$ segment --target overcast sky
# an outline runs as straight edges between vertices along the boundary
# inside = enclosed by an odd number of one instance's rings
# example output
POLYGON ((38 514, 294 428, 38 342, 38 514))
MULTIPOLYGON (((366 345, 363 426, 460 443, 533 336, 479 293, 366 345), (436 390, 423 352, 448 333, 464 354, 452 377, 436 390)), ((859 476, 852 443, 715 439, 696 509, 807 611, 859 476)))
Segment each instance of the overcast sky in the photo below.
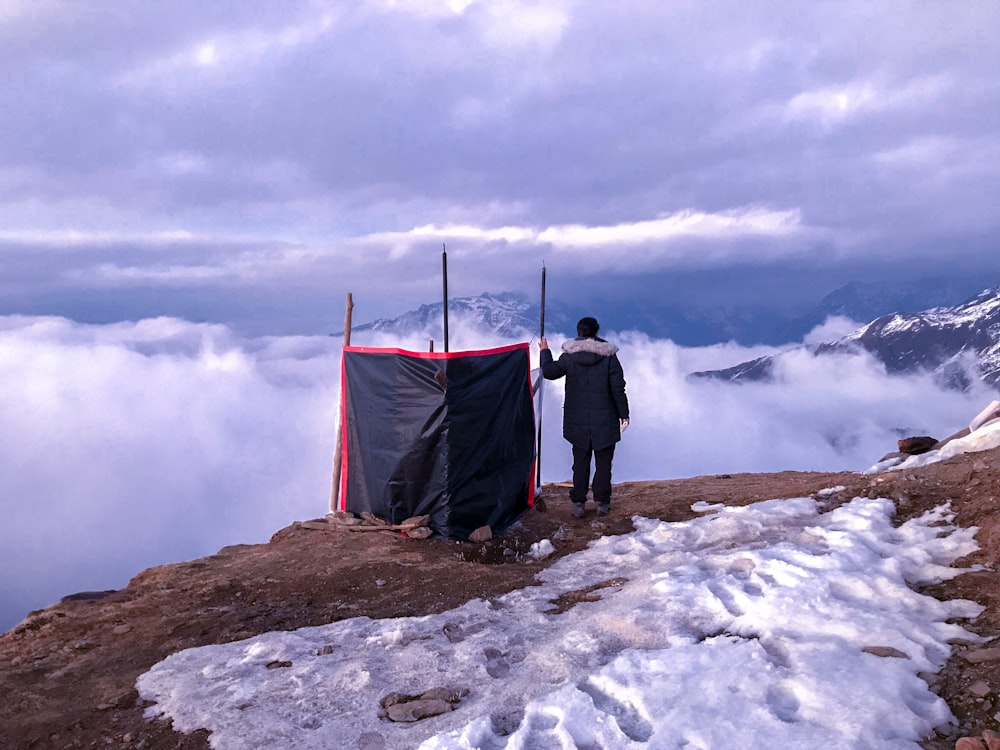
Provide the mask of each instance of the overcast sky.
POLYGON ((254 333, 340 330, 346 291, 354 292, 360 320, 394 314, 439 297, 441 243, 447 243, 453 295, 512 289, 534 292, 543 259, 554 296, 742 295, 759 303, 824 294, 846 280, 971 271, 997 283, 1000 187, 1000 4, 993 2, 761 2, 369 0, 264 2, 0 0, 0 313, 56 313, 92 323, 170 314, 196 321, 222 321, 254 333))
MULTIPOLYGON (((342 331, 345 293, 354 293, 356 322, 397 314, 440 297, 440 250, 447 243, 452 296, 511 290, 535 294, 543 260, 552 296, 587 306, 600 318, 614 300, 777 303, 815 299, 848 280, 973 273, 986 288, 1000 281, 1000 45, 1000 2, 573 2, 381 0, 267 2, 0 0, 0 498, 7 521, 0 529, 0 561, 19 573, 0 580, 0 629, 23 611, 76 589, 118 587, 146 565, 210 553, 223 544, 265 540, 277 527, 326 510, 339 349, 335 339, 261 336, 342 331)), ((981 409, 987 394, 941 394, 928 378, 890 379, 868 360, 789 359, 781 383, 733 389, 685 381, 686 372, 735 364, 769 350, 722 346, 693 350, 632 335, 621 337, 636 419, 616 464, 616 480, 750 470, 863 468, 893 447, 899 431, 945 436, 981 409)), ((566 447, 550 428, 548 479, 568 476, 566 447)), ((545 402, 556 425, 561 396, 545 402)))

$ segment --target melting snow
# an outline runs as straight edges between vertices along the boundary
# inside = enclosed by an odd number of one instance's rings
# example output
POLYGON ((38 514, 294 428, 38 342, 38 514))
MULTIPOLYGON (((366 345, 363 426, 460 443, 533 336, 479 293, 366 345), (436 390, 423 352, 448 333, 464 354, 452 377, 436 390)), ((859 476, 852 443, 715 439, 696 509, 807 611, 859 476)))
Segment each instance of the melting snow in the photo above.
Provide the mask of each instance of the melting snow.
POLYGON ((955 528, 946 506, 894 529, 891 500, 858 498, 824 515, 812 498, 767 501, 740 508, 701 505, 704 516, 680 524, 637 518, 635 533, 596 540, 587 550, 563 558, 539 575, 541 583, 490 601, 476 600, 440 615, 379 620, 356 618, 292 632, 271 632, 245 641, 182 651, 159 663, 137 681, 142 698, 154 702, 147 714, 169 717, 180 731, 209 728, 214 748, 420 748, 430 750, 521 748, 713 748, 730 747, 917 748, 918 739, 952 718, 947 707, 916 674, 940 669, 949 655, 949 639, 974 638, 948 619, 977 616, 980 606, 966 601, 941 602, 915 592, 908 584, 940 580, 959 574, 948 564, 975 549, 972 530, 955 528), (410 724, 391 723, 381 715, 379 700, 392 691, 417 694, 435 687, 470 690, 454 712, 410 724), (907 658, 888 658, 863 651, 872 646, 892 647, 907 658))

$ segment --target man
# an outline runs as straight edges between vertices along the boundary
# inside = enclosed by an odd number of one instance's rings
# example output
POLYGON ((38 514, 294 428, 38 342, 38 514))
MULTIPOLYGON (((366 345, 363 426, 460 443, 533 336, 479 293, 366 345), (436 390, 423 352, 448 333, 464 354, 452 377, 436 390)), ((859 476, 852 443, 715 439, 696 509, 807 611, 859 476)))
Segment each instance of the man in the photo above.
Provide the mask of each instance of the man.
POLYGON ((570 493, 573 517, 582 518, 585 514, 585 506, 590 478, 591 456, 594 458, 593 494, 598 516, 605 516, 610 512, 611 492, 611 467, 616 444, 621 438, 621 431, 629 424, 629 410, 622 367, 617 357, 618 347, 598 337, 599 323, 592 317, 584 317, 577 323, 577 338, 564 343, 562 355, 555 362, 544 335, 539 342, 541 368, 544 378, 553 380, 566 376, 563 430, 563 436, 573 447, 573 487, 570 493))

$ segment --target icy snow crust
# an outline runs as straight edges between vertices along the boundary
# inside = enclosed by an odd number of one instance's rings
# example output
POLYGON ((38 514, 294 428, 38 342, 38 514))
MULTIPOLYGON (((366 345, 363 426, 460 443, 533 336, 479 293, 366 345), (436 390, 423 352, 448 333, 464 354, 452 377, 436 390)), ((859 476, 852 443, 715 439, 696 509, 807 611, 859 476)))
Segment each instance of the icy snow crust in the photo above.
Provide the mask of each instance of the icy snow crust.
POLYGON ((577 749, 769 747, 916 748, 918 739, 952 718, 949 709, 916 674, 940 670, 950 652, 949 639, 976 638, 946 619, 976 616, 981 608, 969 601, 941 602, 913 591, 908 584, 943 580, 959 573, 948 564, 975 549, 974 529, 955 528, 947 506, 893 529, 890 500, 861 498, 821 515, 822 502, 800 497, 735 508, 702 505, 705 516, 680 524, 637 518, 634 534, 601 538, 585 551, 563 558, 540 575, 541 583, 491 601, 475 600, 441 615, 380 620, 360 618, 175 653, 138 679, 141 698, 155 702, 147 714, 171 718, 179 731, 209 728, 214 748, 420 748, 427 750, 522 748, 577 749), (389 692, 420 693, 437 686, 471 691, 454 712, 411 724, 394 724, 380 717, 379 700, 389 692), (593 591, 565 612, 554 613, 554 599, 591 586, 593 591), (872 645, 896 648, 908 658, 879 657, 861 650, 872 645), (291 662, 291 667, 266 668, 272 662, 291 662))

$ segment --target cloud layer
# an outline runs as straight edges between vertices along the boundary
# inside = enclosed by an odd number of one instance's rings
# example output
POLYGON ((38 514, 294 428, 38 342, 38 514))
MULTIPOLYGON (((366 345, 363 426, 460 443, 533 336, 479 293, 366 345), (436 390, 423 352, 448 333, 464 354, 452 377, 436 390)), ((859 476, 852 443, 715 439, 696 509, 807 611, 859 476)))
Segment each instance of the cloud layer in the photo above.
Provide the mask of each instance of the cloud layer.
MULTIPOLYGON (((87 327, 62 318, 0 317, 0 375, 6 385, 0 397, 0 496, 5 520, 0 535, 0 629, 10 628, 28 611, 78 591, 119 588, 144 567, 211 554, 228 544, 262 542, 287 523, 325 515, 329 496, 339 371, 339 342, 331 337, 241 337, 226 327, 166 319, 87 327)), ((867 469, 905 434, 949 435, 967 423, 995 394, 941 392, 929 377, 889 378, 878 364, 862 357, 815 358, 805 353, 789 359, 777 383, 736 386, 685 378, 690 371, 727 366, 773 350, 732 345, 690 350, 632 333, 618 339, 634 421, 615 455, 615 482, 747 471, 867 469)), ((570 476, 570 450, 560 437, 561 383, 548 386, 544 400, 543 480, 560 481, 570 476)), ((503 344, 469 330, 460 319, 453 321, 452 351, 503 344)), ((408 340, 373 336, 361 343, 424 350, 435 332, 414 333, 408 340)), ((563 338, 554 331, 549 338, 556 348, 563 338)))

